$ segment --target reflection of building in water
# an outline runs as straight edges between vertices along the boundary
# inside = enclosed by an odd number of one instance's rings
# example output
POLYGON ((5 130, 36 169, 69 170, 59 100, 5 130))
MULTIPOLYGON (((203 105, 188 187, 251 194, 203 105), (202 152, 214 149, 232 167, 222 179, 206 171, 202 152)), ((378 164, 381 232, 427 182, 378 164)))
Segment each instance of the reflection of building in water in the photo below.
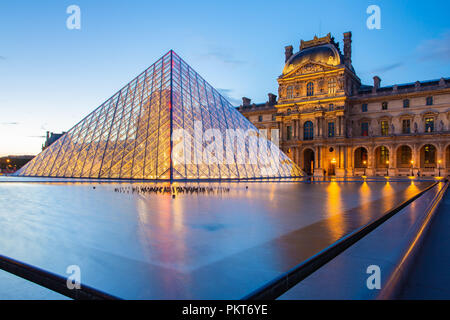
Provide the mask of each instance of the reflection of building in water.
POLYGON ((362 85, 352 65, 351 52, 351 32, 344 33, 343 52, 330 34, 308 41, 301 41, 300 50, 294 54, 292 45, 285 48, 285 65, 281 75, 278 79, 279 88, 278 92, 279 98, 270 93, 268 102, 261 104, 251 104, 250 99, 244 98, 239 110, 254 124, 261 129, 280 129, 280 145, 287 154, 308 173, 320 176, 327 174, 335 174, 339 176, 368 175, 410 175, 411 173, 430 176, 450 173, 450 78, 381 87, 381 79, 375 75, 373 85, 362 85))

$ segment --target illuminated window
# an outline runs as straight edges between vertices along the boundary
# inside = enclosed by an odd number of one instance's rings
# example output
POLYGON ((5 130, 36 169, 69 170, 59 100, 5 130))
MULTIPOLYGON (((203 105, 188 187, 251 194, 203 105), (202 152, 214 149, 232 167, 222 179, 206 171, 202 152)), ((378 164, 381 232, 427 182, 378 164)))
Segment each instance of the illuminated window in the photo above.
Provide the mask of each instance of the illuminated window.
POLYGON ((434 130, 434 118, 426 118, 425 121, 425 132, 433 132, 434 130))
POLYGON ((313 140, 314 132, 313 134, 313 129, 314 127, 312 122, 310 121, 306 121, 304 124, 304 140, 313 140))
POLYGON ((381 135, 383 136, 387 136, 389 132, 388 121, 381 121, 381 135))
POLYGON ((287 90, 286 95, 287 99, 292 99, 293 97, 293 86, 289 86, 288 88, 287 86, 287 90))
POLYGON ((435 164, 436 152, 436 148, 432 145, 427 145, 425 146, 424 147, 424 161, 426 165, 433 164, 435 164))
POLYGON ((307 96, 313 96, 314 94, 314 84, 311 82, 310 81, 307 85, 307 96))
POLYGON ((380 147, 379 160, 379 164, 383 165, 387 164, 386 163, 389 159, 389 151, 386 147, 382 146, 380 147))
POLYGON ((328 93, 331 94, 335 94, 336 92, 336 85, 337 87, 336 79, 334 78, 330 78, 328 82, 328 93))

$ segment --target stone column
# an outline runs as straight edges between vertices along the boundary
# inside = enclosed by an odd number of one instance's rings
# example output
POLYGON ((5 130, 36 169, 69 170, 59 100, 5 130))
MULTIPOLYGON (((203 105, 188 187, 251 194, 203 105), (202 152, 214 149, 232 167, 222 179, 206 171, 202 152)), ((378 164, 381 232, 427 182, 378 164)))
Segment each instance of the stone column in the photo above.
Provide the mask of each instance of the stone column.
POLYGON ((420 151, 418 143, 413 145, 412 156, 412 160, 414 161, 413 168, 413 174, 416 175, 417 175, 417 171, 420 171, 420 151))
POLYGON ((323 159, 322 152, 322 146, 316 146, 315 150, 315 163, 314 176, 319 177, 323 177, 324 175, 324 171, 322 165, 322 157, 323 159))
POLYGON ((390 146, 392 147, 388 148, 389 152, 389 166, 388 173, 389 171, 389 176, 394 176, 398 175, 397 168, 397 158, 395 150, 395 146, 390 146))
POLYGON ((280 146, 283 139, 283 126, 281 122, 277 122, 277 124, 279 132, 280 146))
POLYGON ((297 140, 298 138, 298 120, 296 120, 298 119, 294 120, 294 126, 293 131, 294 139, 297 140))
POLYGON ((303 140, 304 139, 303 134, 304 133, 303 129, 303 125, 300 121, 299 119, 299 130, 298 134, 299 140, 303 140))
POLYGON ((320 122, 318 117, 316 117, 315 120, 315 129, 314 127, 315 134, 314 134, 316 138, 320 137, 320 122))
POLYGON ((341 177, 346 175, 344 163, 344 157, 345 151, 343 146, 337 146, 336 149, 336 153, 338 153, 337 165, 336 170, 336 176, 337 176, 341 177))
POLYGON ((373 146, 369 146, 367 152, 368 150, 368 160, 366 172, 367 176, 374 176, 375 174, 376 168, 375 149, 377 147, 373 146))

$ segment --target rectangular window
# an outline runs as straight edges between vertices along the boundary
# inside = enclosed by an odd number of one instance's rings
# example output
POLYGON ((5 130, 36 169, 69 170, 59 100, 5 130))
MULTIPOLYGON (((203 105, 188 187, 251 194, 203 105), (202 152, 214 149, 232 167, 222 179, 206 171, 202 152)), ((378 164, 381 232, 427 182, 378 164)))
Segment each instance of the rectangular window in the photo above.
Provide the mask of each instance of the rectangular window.
POLYGON ((361 123, 361 135, 364 136, 368 136, 369 127, 369 123, 368 122, 365 122, 361 123))
POLYGON ((335 123, 333 122, 329 122, 328 125, 328 137, 334 137, 335 135, 335 123))
POLYGON ((276 114, 272 114, 272 121, 276 121, 276 114))
POLYGON ((411 126, 410 119, 406 119, 402 121, 402 133, 405 134, 410 134, 411 132, 411 126))
POLYGON ((362 104, 362 112, 367 112, 368 109, 368 105, 366 104, 362 104))
POLYGON ((386 102, 382 102, 382 110, 387 110, 388 108, 388 103, 386 102))
POLYGON ((409 99, 405 99, 404 101, 403 99, 403 108, 409 108, 410 104, 410 103, 409 99))
POLYGON ((293 86, 289 86, 287 89, 286 94, 287 99, 292 99, 293 97, 293 86))
POLYGON ((258 115, 258 121, 261 122, 263 121, 263 118, 261 114, 259 117, 258 115))
POLYGON ((426 118, 425 121, 425 132, 433 132, 434 130, 434 118, 426 118))
POLYGON ((433 97, 427 97, 426 100, 426 105, 433 105, 433 97))
POLYGON ((389 133, 388 121, 381 121, 381 135, 383 136, 387 136, 389 133))
POLYGON ((287 126, 287 140, 291 140, 292 138, 292 126, 287 126))

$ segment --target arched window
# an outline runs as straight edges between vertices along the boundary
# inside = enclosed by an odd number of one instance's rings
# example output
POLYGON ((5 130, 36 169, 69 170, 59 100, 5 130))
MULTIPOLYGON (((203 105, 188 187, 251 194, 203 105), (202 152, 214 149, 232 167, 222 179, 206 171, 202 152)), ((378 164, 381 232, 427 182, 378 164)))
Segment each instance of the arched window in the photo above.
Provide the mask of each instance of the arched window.
POLYGON ((293 86, 289 86, 288 88, 287 86, 286 98, 288 99, 292 99, 293 97, 293 86))
POLYGON ((422 167, 433 166, 435 165, 436 161, 436 149, 433 145, 427 144, 429 145, 426 145, 422 148, 423 152, 423 156, 420 157, 423 159, 422 163, 422 167))
POLYGON ((336 92, 336 85, 337 83, 335 78, 330 78, 328 82, 328 93, 331 94, 335 94, 336 92))
POLYGON ((314 134, 313 130, 314 128, 313 123, 310 121, 306 121, 304 124, 304 140, 313 140, 314 134))
POLYGON ((412 162, 412 150, 409 146, 405 145, 403 145, 399 147, 397 153, 397 166, 400 167, 404 168, 408 168, 412 165, 411 160, 412 162))
POLYGON ((364 147, 360 147, 356 149, 355 152, 354 158, 355 168, 363 168, 367 167, 368 163, 368 155, 367 151, 364 147))
POLYGON ((307 85, 307 96, 313 96, 314 94, 314 84, 311 82, 310 81, 307 85))

